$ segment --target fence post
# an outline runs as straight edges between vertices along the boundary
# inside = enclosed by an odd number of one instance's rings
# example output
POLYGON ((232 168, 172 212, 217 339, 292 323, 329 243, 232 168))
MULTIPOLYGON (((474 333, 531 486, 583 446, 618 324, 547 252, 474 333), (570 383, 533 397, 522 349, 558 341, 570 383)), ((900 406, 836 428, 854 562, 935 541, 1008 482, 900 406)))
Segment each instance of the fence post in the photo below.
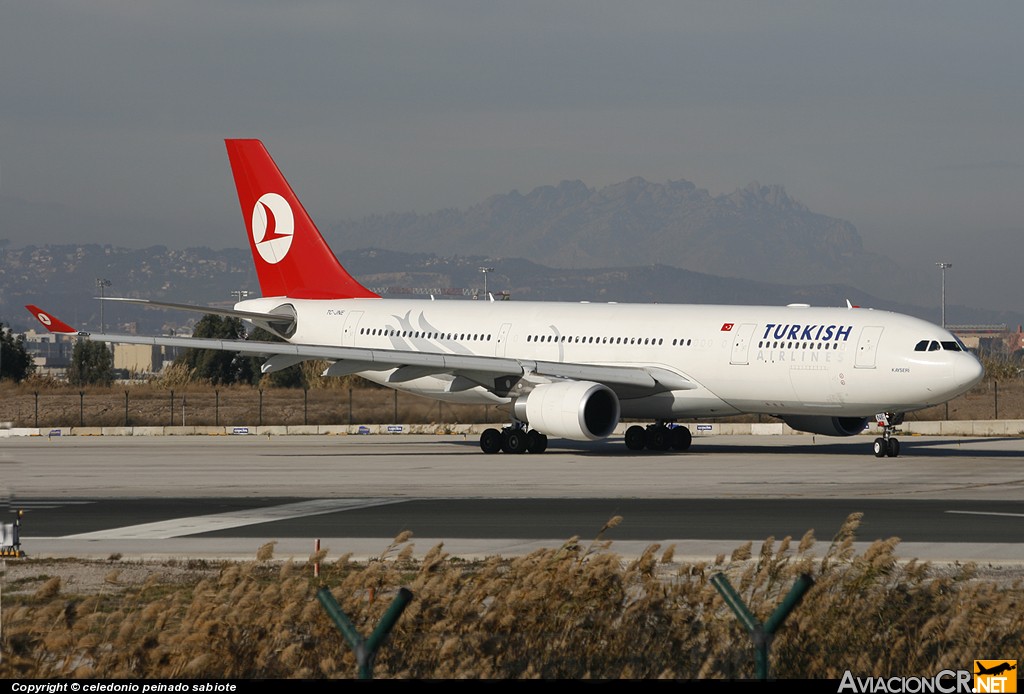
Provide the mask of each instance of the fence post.
POLYGON ((219 426, 219 390, 215 388, 215 426, 219 426))
POLYGON ((261 426, 263 425, 263 389, 259 389, 259 404, 258 425, 261 426))
POLYGON ((84 391, 79 391, 80 399, 80 427, 84 427, 84 391))
POLYGON ((994 390, 994 418, 998 420, 999 419, 998 396, 998 381, 994 380, 993 382, 994 390))
POLYGON ((304 411, 303 424, 306 425, 308 424, 308 388, 303 388, 304 400, 304 411))
POLYGON ((392 392, 394 392, 394 424, 398 424, 398 390, 396 389, 392 392))
POLYGON ((125 427, 129 427, 129 391, 125 389, 125 427))
POLYGON ((34 404, 35 418, 35 423, 34 425, 37 429, 39 425, 38 422, 38 402, 39 392, 35 390, 34 394, 35 406, 34 404))
POLYGON ((169 426, 173 426, 173 411, 174 393, 173 389, 170 390, 169 411, 169 426))
POLYGON ((348 390, 348 424, 351 426, 353 423, 353 389, 350 387, 348 390))

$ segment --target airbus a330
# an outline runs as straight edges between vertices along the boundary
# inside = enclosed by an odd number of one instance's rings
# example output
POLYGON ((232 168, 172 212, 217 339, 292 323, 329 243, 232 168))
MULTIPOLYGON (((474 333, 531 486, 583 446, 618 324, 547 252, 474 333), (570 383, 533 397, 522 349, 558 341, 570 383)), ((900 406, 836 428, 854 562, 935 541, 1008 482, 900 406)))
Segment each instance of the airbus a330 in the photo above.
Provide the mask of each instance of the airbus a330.
MULTIPOLYGON (((640 420, 625 430, 625 444, 629 450, 688 450, 693 436, 679 421, 754 413, 777 417, 795 430, 839 437, 861 434, 873 420, 882 428, 872 447, 876 457, 898 457, 901 448, 893 433, 905 413, 943 403, 967 391, 983 377, 982 365, 951 332, 920 319, 891 312, 854 307, 756 306, 495 301, 434 301, 382 298, 361 284, 340 264, 260 140, 228 139, 227 151, 263 297, 239 301, 230 309, 113 298, 153 306, 240 317, 281 337, 284 343, 78 333, 96 341, 227 350, 266 357, 261 370, 267 374, 309 360, 326 360, 328 377, 356 374, 372 382, 447 402, 504 405, 510 424, 484 430, 479 443, 485 453, 543 453, 550 437, 586 441, 610 438, 623 420, 640 420)), ((55 332, 78 332, 44 310, 28 306, 44 325, 55 332)))

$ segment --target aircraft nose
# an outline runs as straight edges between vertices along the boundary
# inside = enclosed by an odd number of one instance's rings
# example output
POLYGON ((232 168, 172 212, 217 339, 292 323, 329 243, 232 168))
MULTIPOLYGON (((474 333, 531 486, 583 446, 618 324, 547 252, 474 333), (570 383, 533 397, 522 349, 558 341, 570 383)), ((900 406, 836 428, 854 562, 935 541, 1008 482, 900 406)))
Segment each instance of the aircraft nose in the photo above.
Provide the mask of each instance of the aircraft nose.
POLYGON ((968 358, 958 359, 954 367, 954 376, 957 383, 969 388, 981 381, 984 375, 984 369, 980 361, 972 355, 963 355, 968 358))

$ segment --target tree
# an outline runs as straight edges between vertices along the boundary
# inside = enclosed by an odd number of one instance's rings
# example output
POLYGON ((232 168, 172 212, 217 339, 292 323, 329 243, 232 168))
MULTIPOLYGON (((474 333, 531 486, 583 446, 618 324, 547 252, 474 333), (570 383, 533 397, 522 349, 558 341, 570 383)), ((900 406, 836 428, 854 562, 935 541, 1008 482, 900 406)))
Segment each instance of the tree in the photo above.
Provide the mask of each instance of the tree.
MULTIPOLYGON (((175 360, 175 364, 183 364, 192 371, 192 379, 206 381, 215 385, 226 385, 251 382, 253 375, 250 360, 233 352, 220 350, 188 349, 175 360)), ((245 327, 241 319, 207 314, 198 321, 193 332, 193 337, 232 340, 244 339, 246 335, 245 327)))
POLYGON ((112 351, 105 343, 84 339, 78 339, 73 349, 71 361, 68 371, 68 381, 74 385, 110 385, 113 381, 113 358, 112 351))
POLYGON ((0 380, 7 378, 19 383, 35 371, 35 365, 31 356, 24 347, 24 335, 15 336, 9 328, 0 323, 0 380))
MULTIPOLYGON (((264 375, 261 371, 262 364, 266 361, 265 357, 249 357, 253 385, 264 384, 285 388, 306 388, 306 380, 300 364, 295 365, 264 375)), ((247 339, 264 342, 285 342, 280 337, 262 328, 256 327, 247 339)))

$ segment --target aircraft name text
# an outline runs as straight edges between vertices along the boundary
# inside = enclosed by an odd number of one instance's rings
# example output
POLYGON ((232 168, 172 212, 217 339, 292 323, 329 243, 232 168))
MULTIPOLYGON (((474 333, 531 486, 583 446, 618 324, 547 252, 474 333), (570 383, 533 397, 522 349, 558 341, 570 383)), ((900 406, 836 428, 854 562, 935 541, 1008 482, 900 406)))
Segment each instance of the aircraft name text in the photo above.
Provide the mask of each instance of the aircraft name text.
POLYGON ((793 324, 783 324, 767 323, 761 339, 816 341, 848 341, 854 326, 814 324, 809 325, 793 324))

